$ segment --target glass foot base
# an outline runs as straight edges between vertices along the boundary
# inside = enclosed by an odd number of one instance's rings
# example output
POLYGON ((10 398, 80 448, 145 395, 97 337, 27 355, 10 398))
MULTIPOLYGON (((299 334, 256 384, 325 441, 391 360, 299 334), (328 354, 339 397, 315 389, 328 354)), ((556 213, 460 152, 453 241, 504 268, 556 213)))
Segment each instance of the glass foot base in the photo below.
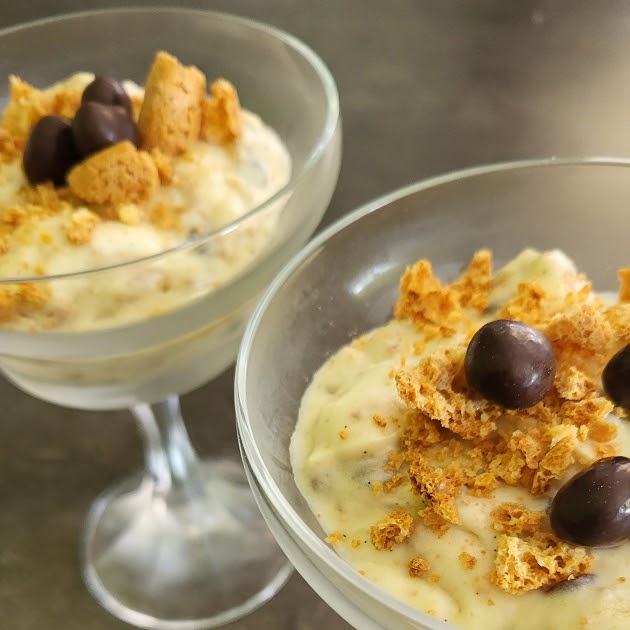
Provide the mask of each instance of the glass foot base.
POLYGON ((116 617, 139 627, 169 630, 197 630, 215 628, 248 614, 275 595, 291 574, 292 568, 271 535, 256 505, 240 465, 226 460, 200 461, 190 481, 183 487, 158 488, 153 479, 139 475, 109 490, 94 502, 88 516, 82 542, 82 570, 87 587, 98 601, 116 617))

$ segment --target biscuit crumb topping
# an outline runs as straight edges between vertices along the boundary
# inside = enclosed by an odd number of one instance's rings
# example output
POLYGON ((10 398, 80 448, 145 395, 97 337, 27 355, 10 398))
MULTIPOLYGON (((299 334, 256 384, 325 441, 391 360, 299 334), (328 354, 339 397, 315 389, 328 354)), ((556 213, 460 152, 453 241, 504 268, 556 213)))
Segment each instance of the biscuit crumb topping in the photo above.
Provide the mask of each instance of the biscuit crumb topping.
POLYGON ((426 560, 419 556, 416 556, 410 559, 409 566, 409 573, 410 577, 418 577, 425 573, 429 570, 430 566, 426 560))
POLYGON ((495 566, 491 579, 493 583, 511 594, 519 595, 534 589, 547 588, 562 581, 574 579, 579 576, 588 573, 594 562, 592 554, 583 548, 570 545, 559 540, 551 534, 539 532, 526 539, 515 536, 503 535, 498 539, 495 566))
POLYGON ((177 155, 183 153, 200 135, 203 106, 206 96, 206 76, 194 66, 184 66, 173 56, 163 51, 157 53, 145 83, 145 94, 138 118, 138 127, 140 134, 142 148, 149 151, 158 149, 167 155, 177 155))
MULTIPOLYGON (((400 297, 395 307, 395 318, 412 321, 430 340, 447 341, 412 362, 408 353, 391 375, 399 397, 409 411, 400 419, 399 449, 391 454, 386 470, 396 476, 398 486, 407 480, 425 504, 416 519, 439 536, 462 522, 458 507, 463 491, 475 497, 490 498, 500 484, 523 487, 534 497, 544 497, 578 460, 580 465, 591 464, 594 458, 617 454, 617 426, 606 418, 613 410, 613 405, 600 390, 599 377, 608 358, 630 339, 630 311, 625 304, 606 306, 585 281, 562 298, 549 295, 538 281, 519 282, 512 297, 493 316, 512 319, 537 327, 550 340, 558 362, 554 384, 541 401, 526 409, 509 409, 481 397, 467 385, 463 364, 468 341, 479 325, 479 315, 488 317, 494 283, 490 254, 484 250, 476 254, 461 277, 447 285, 434 276, 429 261, 422 260, 406 270, 400 284, 400 297), (576 447, 586 440, 591 440, 593 456, 576 447)), ((524 504, 500 503, 491 513, 491 527, 500 534, 492 582, 509 593, 518 594, 580 576, 590 569, 595 558, 586 549, 566 544, 548 532, 545 511, 528 509, 524 504)), ((630 299, 630 270, 620 270, 620 299, 630 299)), ((466 567, 475 563, 466 555, 459 559, 466 567)), ((388 492, 387 481, 378 490, 388 492)))
POLYGON ((211 98, 205 99, 202 112, 201 133, 201 138, 205 140, 215 140, 226 143, 232 143, 238 139, 242 132, 242 124, 239 100, 235 87, 228 81, 224 79, 219 79, 210 85, 211 98))
POLYGON ((154 193, 159 183, 158 173, 154 162, 147 152, 137 150, 131 142, 123 141, 96 153, 81 162, 70 171, 67 178, 70 189, 75 195, 86 202, 116 206, 123 203, 137 203, 145 201, 154 193))
POLYGON ((413 531, 413 518, 407 511, 397 511, 389 514, 374 525, 371 529, 371 541, 374 547, 379 551, 390 551, 398 544, 403 542, 410 537, 413 531))
POLYGON ((476 566, 477 560, 474 556, 469 553, 464 551, 460 553, 458 557, 463 567, 468 570, 472 570, 476 566))

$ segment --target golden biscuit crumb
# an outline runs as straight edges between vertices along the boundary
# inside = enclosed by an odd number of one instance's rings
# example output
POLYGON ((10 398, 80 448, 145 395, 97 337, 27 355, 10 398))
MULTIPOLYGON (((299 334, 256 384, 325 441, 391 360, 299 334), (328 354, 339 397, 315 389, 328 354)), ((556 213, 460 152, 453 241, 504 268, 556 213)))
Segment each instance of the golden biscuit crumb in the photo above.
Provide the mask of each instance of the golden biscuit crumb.
POLYGON ((465 307, 470 307, 482 312, 488 307, 492 278, 492 256, 489 250, 483 249, 476 251, 468 266, 462 275, 455 281, 449 285, 449 289, 455 293, 460 304, 465 307))
POLYGON ((349 434, 349 431, 345 428, 339 432, 339 436, 341 440, 346 440, 349 434))
POLYGON ((143 222, 144 218, 143 212, 136 204, 124 204, 119 206, 116 210, 117 217, 120 222, 129 225, 137 225, 143 222))
POLYGON ((619 296, 619 302, 630 302, 630 268, 622 268, 618 270, 618 275, 620 283, 619 296))
POLYGON ((484 472, 475 476, 472 480, 468 482, 468 492, 470 495, 482 498, 491 498, 493 495, 493 491, 499 486, 499 482, 494 474, 490 472, 484 472))
POLYGON ((137 203, 145 201, 153 195, 159 184, 159 180, 155 164, 146 152, 137 150, 131 142, 122 141, 92 155, 76 166, 68 173, 67 180, 71 190, 78 197, 90 203, 113 205, 124 203, 137 203))
POLYGON ((416 556, 410 559, 409 566, 409 573, 410 577, 418 577, 424 573, 429 570, 429 564, 426 560, 419 556, 416 556))
POLYGON ((161 229, 166 230, 179 229, 181 226, 181 215, 184 211, 184 206, 173 206, 159 201, 151 210, 149 219, 152 224, 161 229))
POLYGON ((2 125, 7 132, 18 141, 24 142, 34 124, 41 118, 50 113, 50 99, 41 91, 14 75, 9 76, 9 86, 10 90, 9 101, 3 112, 2 125))
POLYGON ((210 85, 210 92, 212 96, 204 101, 201 128, 201 139, 206 140, 213 140, 225 143, 230 143, 236 141, 242 133, 242 126, 241 113, 238 95, 234 86, 228 81, 224 79, 218 79, 210 85))
POLYGON ((338 531, 330 533, 323 541, 329 544, 339 544, 343 542, 346 537, 344 534, 338 531))
POLYGON ((403 542, 409 538, 413 532, 413 518, 407 511, 397 511, 389 514, 371 527, 371 541, 374 547, 379 551, 391 550, 398 544, 403 542))
POLYGON ((495 604, 495 603, 490 597, 487 601, 487 605, 490 606, 494 606, 495 604))
POLYGON ((73 212, 70 219, 70 224, 66 226, 65 232, 69 241, 75 245, 80 245, 90 242, 94 228, 101 220, 99 216, 93 212, 85 208, 81 208, 73 212))
POLYGON ((387 421, 381 416, 377 414, 373 414, 372 418, 374 422, 378 427, 383 428, 387 427, 387 421))
POLYGON ((435 573, 430 576, 429 576, 428 580, 433 583, 438 583, 442 577, 438 574, 435 573))
POLYGON ((591 440, 602 443, 603 442, 608 442, 616 438, 618 434, 618 430, 616 425, 610 422, 600 419, 595 419, 588 424, 588 436, 591 440))
POLYGON ((460 561, 464 568, 468 570, 472 570, 476 566, 477 560, 474 556, 465 551, 460 553, 458 557, 460 561))
POLYGON ((623 583, 627 582, 626 581, 626 578, 624 576, 620 576, 618 579, 618 582, 623 583))
POLYGON ((460 492, 461 480, 447 468, 443 469, 435 467, 422 458, 418 459, 410 463, 409 476, 413 487, 427 502, 439 516, 452 523, 459 524, 461 520, 455 502, 460 492))
POLYGON ((461 378, 465 347, 437 349, 420 361, 414 369, 399 369, 395 376, 397 390, 400 397, 408 406, 417 409, 428 417, 437 421, 445 428, 458 434, 467 439, 477 439, 484 438, 495 429, 495 420, 504 413, 504 409, 496 404, 476 396, 462 384, 463 389, 454 389, 454 383, 461 378))
POLYGON ((363 570, 359 570, 358 573, 363 576, 366 576, 366 572, 363 570))
POLYGON ((544 519, 546 515, 544 511, 539 511, 531 510, 521 504, 513 502, 504 502, 494 509, 491 513, 492 525, 493 529, 497 532, 514 536, 522 534, 530 535, 538 531, 541 523, 544 519))
POLYGON ((44 307, 50 294, 50 288, 43 284, 27 283, 17 283, 13 284, 4 284, 0 285, 0 321, 4 322, 8 321, 17 316, 26 316, 30 313, 44 307))
POLYGON ((351 542, 351 546, 354 548, 358 548, 362 545, 362 541, 359 539, 353 539, 351 542))
POLYGON ((497 318, 502 319, 511 319, 535 326, 545 320, 548 307, 546 294, 539 282, 535 280, 518 284, 516 295, 503 306, 497 314, 497 318))
POLYGON ((22 148, 14 136, 10 133, 11 132, 0 125, 0 164, 4 162, 8 163, 20 157, 22 152, 22 148))
POLYGON ((522 594, 528 591, 540 588, 547 588, 559 582, 575 578, 588 572, 592 567, 594 559, 589 550, 562 542, 553 535, 539 532, 526 540, 514 536, 502 535, 498 541, 494 572, 491 577, 491 581, 506 592, 513 594, 522 594))
POLYGON ((138 124, 142 148, 148 150, 158 149, 167 155, 177 155, 183 153, 199 138, 203 107, 206 96, 206 80, 204 74, 194 66, 184 67, 174 56, 162 51, 157 53, 145 83, 145 96, 139 113, 138 124))

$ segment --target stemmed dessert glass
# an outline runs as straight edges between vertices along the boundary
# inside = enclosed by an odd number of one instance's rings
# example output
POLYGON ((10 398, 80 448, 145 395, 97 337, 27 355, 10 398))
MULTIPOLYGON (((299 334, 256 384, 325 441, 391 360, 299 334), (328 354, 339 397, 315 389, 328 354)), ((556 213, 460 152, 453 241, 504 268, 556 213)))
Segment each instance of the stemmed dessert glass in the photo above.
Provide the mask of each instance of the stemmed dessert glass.
POLYGON ((244 335, 235 374, 235 400, 239 438, 246 471, 258 503, 276 539, 301 575, 335 611, 359 630, 455 630, 453 626, 403 602, 359 574, 324 542, 326 534, 293 480, 289 447, 304 392, 317 369, 337 350, 361 334, 390 320, 404 268, 421 258, 430 260, 436 273, 445 281, 457 277, 476 249, 491 248, 497 268, 526 247, 563 250, 591 280, 595 291, 618 291, 617 269, 628 266, 628 230, 630 226, 630 159, 594 158, 575 160, 543 159, 481 166, 434 177, 376 199, 344 217, 319 234, 278 274, 256 307, 244 335), (276 369, 267 369, 271 357, 276 369))
MULTIPOLYGON (((313 233, 326 208, 338 176, 341 149, 338 98, 333 78, 316 55, 293 37, 252 21, 204 11, 165 9, 126 9, 72 14, 0 31, 0 75, 16 74, 36 86, 46 86, 82 69, 142 83, 157 49, 163 49, 200 68, 209 77, 227 77, 237 86, 243 107, 255 112, 280 135, 292 158, 292 173, 289 183, 264 203, 230 224, 200 236, 160 254, 102 269, 79 270, 58 277, 0 278, 2 290, 31 284, 60 293, 75 286, 123 286, 139 299, 152 283, 145 282, 178 262, 235 250, 251 242, 251 234, 263 234, 246 267, 235 269, 227 283, 217 286, 209 269, 180 301, 149 319, 129 311, 117 326, 101 327, 94 321, 88 330, 48 332, 0 328, 0 366, 8 379, 36 397, 65 406, 87 409, 131 408, 144 442, 145 470, 104 493, 91 507, 81 542, 84 580, 92 593, 113 615, 141 627, 179 630, 216 627, 250 612, 277 592, 292 570, 264 524, 238 462, 215 458, 199 460, 189 440, 179 409, 178 396, 214 378, 234 360, 244 324, 257 296, 279 268, 313 233)), ((3 86, 0 103, 8 96, 3 86)))

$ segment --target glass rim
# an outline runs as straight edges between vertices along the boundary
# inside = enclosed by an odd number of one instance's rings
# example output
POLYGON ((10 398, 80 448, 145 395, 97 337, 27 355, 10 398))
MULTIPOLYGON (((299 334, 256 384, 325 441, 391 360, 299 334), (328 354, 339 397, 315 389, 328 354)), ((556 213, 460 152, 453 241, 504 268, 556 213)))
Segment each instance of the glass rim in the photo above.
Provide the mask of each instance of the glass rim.
POLYGON ((195 235, 174 246, 151 255, 109 265, 60 274, 8 277, 0 277, 0 285, 20 283, 42 283, 55 280, 86 276, 133 266, 157 260, 172 254, 194 248, 214 239, 232 232, 292 192, 317 161, 334 135, 339 119, 340 106, 338 90, 332 74, 320 56, 308 45, 293 35, 283 30, 256 20, 223 12, 201 9, 171 6, 162 7, 154 6, 131 6, 80 11, 58 14, 6 27, 0 30, 0 42, 3 37, 60 22, 106 15, 145 14, 155 15, 162 14, 173 14, 210 17, 220 22, 230 23, 263 33, 284 43, 306 60, 315 71, 321 82, 326 98, 327 105, 324 123, 316 142, 312 146, 307 157, 298 171, 292 171, 289 179, 285 185, 271 196, 240 217, 221 227, 195 235))
POLYGON ((504 172, 549 167, 573 166, 577 167, 600 166, 630 168, 630 158, 600 156, 560 158, 550 157, 498 162, 460 169, 428 177, 389 192, 360 206, 334 222, 315 237, 287 263, 264 292, 251 315, 243 335, 236 363, 234 382, 234 396, 237 426, 242 455, 260 487, 264 497, 270 504, 284 527, 288 526, 290 534, 313 551, 318 558, 343 581, 354 585, 374 600, 414 623, 420 622, 435 630, 456 630, 455 626, 440 620, 400 600, 358 573, 315 534, 300 517, 275 482, 262 459, 251 430, 250 413, 245 403, 247 396, 247 384, 246 373, 249 353, 261 321, 275 295, 296 272, 330 239, 358 220, 398 200, 421 191, 479 176, 504 172))

